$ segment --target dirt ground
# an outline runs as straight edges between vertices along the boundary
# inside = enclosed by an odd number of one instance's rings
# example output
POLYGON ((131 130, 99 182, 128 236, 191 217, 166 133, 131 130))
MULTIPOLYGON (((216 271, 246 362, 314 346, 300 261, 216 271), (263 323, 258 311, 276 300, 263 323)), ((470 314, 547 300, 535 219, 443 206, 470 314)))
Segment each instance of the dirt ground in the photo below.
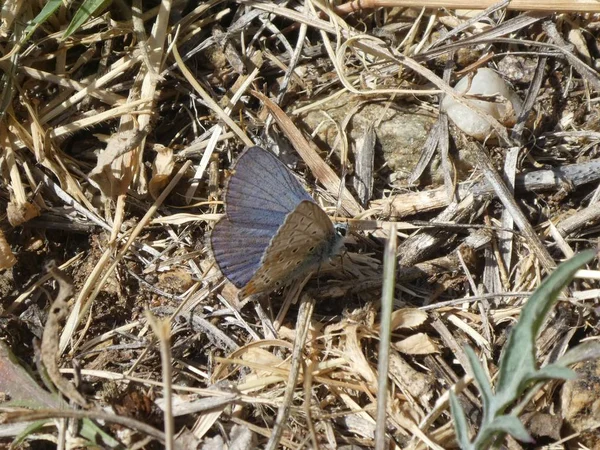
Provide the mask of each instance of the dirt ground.
MULTIPOLYGON (((0 445, 28 448, 385 448, 505 448, 600 448, 597 260, 584 251, 598 246, 600 159, 600 11, 592 1, 564 11, 559 4, 519 6, 519 1, 474 11, 396 6, 375 0, 361 3, 214 1, 114 2, 97 10, 88 1, 71 5, 7 0, 1 9, 0 202, 3 211, 0 234, 0 445), (281 201, 290 190, 277 178, 289 173, 339 228, 327 223, 321 243, 345 225, 344 247, 294 278, 273 267, 283 286, 240 299, 234 271, 212 254, 211 231, 219 220, 230 221, 238 236, 226 250, 243 262, 259 239, 241 231, 264 216, 254 210, 236 221, 232 183, 253 168, 259 173, 244 189, 245 200, 259 212, 265 196, 281 201), (257 144, 276 155, 286 168, 238 162, 244 148, 257 144), (494 387, 487 395, 481 376, 494 387)), ((260 256, 282 241, 283 218, 270 232, 260 256)), ((300 242, 301 259, 317 258, 300 242)), ((292 221, 298 206, 293 203, 284 220, 292 221)))

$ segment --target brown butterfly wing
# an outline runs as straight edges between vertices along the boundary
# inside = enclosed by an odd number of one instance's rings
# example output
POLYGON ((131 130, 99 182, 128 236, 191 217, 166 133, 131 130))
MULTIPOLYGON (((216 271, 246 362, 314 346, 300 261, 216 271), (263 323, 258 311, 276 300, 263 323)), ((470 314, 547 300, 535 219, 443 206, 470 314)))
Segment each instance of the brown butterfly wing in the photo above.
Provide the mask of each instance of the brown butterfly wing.
POLYGON ((241 298, 260 292, 276 289, 291 280, 306 274, 317 267, 339 249, 341 239, 337 234, 331 221, 324 211, 315 203, 311 201, 302 201, 293 212, 289 214, 271 241, 262 258, 260 267, 240 293, 241 298))

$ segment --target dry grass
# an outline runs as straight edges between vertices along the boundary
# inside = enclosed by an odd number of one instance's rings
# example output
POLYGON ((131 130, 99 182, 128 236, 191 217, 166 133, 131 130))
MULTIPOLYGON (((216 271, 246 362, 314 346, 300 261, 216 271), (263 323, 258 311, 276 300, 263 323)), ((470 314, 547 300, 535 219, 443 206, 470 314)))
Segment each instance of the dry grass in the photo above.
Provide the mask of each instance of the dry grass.
MULTIPOLYGON (((475 432, 483 414, 464 345, 471 345, 492 378, 496 373, 500 353, 526 299, 558 263, 597 241, 600 122, 599 106, 600 20, 597 3, 580 1, 570 14, 533 14, 526 10, 565 10, 565 2, 527 3, 496 4, 485 11, 417 10, 392 2, 372 1, 331 6, 321 2, 205 2, 182 5, 178 2, 115 2, 63 36, 76 11, 62 5, 35 28, 25 28, 40 11, 39 2, 7 0, 2 7, 0 29, 2 82, 0 128, 3 218, 0 239, 0 389, 12 403, 0 404, 17 425, 0 424, 4 442, 25 431, 26 421, 41 420, 44 427, 25 433, 25 445, 48 439, 62 448, 96 440, 103 447, 190 448, 220 448, 225 438, 243 448, 335 448, 346 444, 413 449, 456 447, 447 391, 454 386, 475 432), (239 302, 236 289, 221 277, 206 249, 209 230, 222 213, 221 190, 232 161, 244 146, 260 143, 292 159, 318 202, 338 220, 348 220, 354 231, 343 256, 333 260, 302 288, 295 285, 254 302, 239 302), (451 88, 457 75, 475 71, 480 66, 525 72, 512 80, 527 110, 511 130, 488 115, 498 141, 484 148, 437 116, 442 94, 470 103, 451 88), (374 139, 381 123, 373 123, 368 139, 354 140, 349 123, 368 103, 437 117, 413 176, 396 180, 374 139), (382 362, 378 345, 389 337, 379 315, 384 278, 383 255, 390 229, 398 231, 395 278, 390 350, 382 362), (335 132, 331 148, 305 120, 307 113, 318 110, 335 132), (327 106, 340 97, 348 104, 345 121, 332 118, 327 106), (463 169, 459 150, 469 152, 473 166, 463 169), (50 395, 40 387, 45 383, 61 393, 50 395), (354 174, 368 177, 358 188, 354 174), (440 161, 442 177, 436 177, 435 161, 440 161), (33 368, 34 380, 21 366, 33 368), (514 192, 505 180, 515 180, 514 192)), ((537 341, 538 360, 546 364, 597 333, 597 271, 587 270, 571 285, 537 341)), ((524 423, 538 443, 595 444, 568 419, 559 401, 560 382, 550 382, 531 399, 522 413, 559 421, 545 427, 524 423)))

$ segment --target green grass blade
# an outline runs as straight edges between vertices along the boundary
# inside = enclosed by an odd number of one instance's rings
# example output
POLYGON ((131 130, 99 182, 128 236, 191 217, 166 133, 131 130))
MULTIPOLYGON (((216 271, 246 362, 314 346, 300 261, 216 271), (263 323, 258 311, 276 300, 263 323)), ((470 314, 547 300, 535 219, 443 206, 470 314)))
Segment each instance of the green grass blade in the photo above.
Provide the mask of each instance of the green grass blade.
POLYGON ((112 0, 85 0, 77 11, 63 35, 63 39, 67 38, 80 28, 87 20, 99 11, 110 4, 112 0))
POLYGON ((30 21, 24 32, 20 42, 20 46, 22 46, 28 41, 32 34, 36 31, 39 26, 48 20, 58 9, 62 4, 62 0, 49 0, 35 18, 30 21))
POLYGON ((26 428, 18 435, 14 439, 12 443, 12 448, 19 448, 27 439, 30 435, 39 432, 46 424, 49 420, 38 420, 40 421, 35 421, 28 424, 26 428))

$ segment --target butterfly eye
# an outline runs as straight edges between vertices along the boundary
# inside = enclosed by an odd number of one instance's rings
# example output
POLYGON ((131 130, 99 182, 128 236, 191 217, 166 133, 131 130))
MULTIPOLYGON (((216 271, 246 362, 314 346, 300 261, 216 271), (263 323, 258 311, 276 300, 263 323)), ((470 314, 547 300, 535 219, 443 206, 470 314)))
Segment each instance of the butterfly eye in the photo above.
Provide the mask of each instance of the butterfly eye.
POLYGON ((341 237, 346 237, 348 233, 348 224, 346 223, 341 223, 339 224, 335 224, 334 226, 336 234, 341 237))

